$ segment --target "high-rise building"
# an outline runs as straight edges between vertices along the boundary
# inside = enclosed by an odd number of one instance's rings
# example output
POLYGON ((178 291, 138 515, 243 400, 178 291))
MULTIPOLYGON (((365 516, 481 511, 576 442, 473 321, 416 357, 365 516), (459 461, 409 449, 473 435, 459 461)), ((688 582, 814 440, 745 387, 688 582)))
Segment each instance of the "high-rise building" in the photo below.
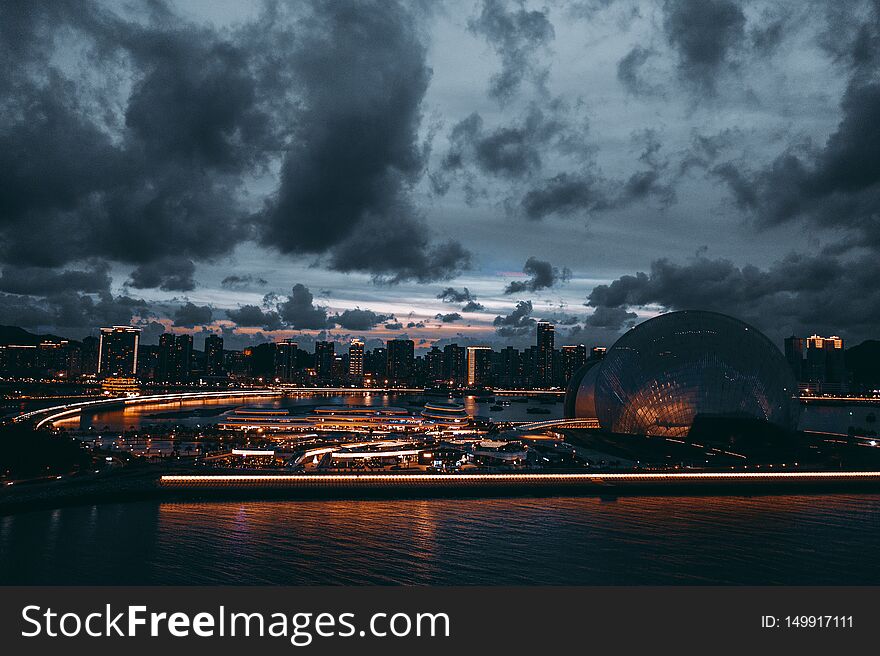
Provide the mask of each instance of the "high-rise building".
POLYGON ((553 386, 553 364, 555 329, 554 325, 548 322, 542 322, 537 323, 536 339, 537 355, 535 378, 535 383, 538 388, 548 388, 553 386))
POLYGON ((806 343, 806 339, 800 337, 792 336, 784 339, 785 353, 786 359, 797 381, 801 381, 804 376, 804 367, 806 343))
POLYGON ((98 366, 99 338, 92 336, 87 336, 82 340, 81 359, 81 373, 85 375, 93 375, 97 373, 98 366))
POLYGON ((176 335, 174 342, 173 361, 173 378, 175 382, 184 382, 189 381, 192 368, 193 337, 189 334, 176 335))
POLYGON ((808 391, 829 394, 842 393, 846 390, 847 376, 845 368, 844 341, 839 336, 823 337, 815 334, 806 339, 793 336, 785 339, 785 357, 801 388, 808 391))
POLYGON ((387 341, 387 377, 391 385, 410 385, 413 372, 414 356, 414 341, 406 339, 396 339, 387 341))
POLYGON ((98 360, 98 374, 105 376, 133 376, 137 374, 138 351, 140 329, 127 326, 114 326, 107 328, 101 328, 100 333, 98 360))
POLYGON ((508 346, 501 350, 498 356, 497 376, 497 380, 500 385, 514 387, 521 385, 522 381, 522 360, 520 352, 512 346, 508 346))
POLYGON ((285 339, 280 342, 275 343, 274 370, 276 378, 283 382, 293 382, 298 367, 297 363, 298 355, 298 343, 291 339, 285 339))
POLYGON ((485 387, 491 383, 491 364, 492 348, 483 346, 471 346, 466 348, 467 368, 467 385, 472 388, 485 387))
POLYGON ((205 371, 208 376, 213 377, 220 377, 225 375, 224 360, 224 339, 218 335, 212 334, 206 337, 204 346, 205 356, 205 371))
POLYGON ((444 378, 453 385, 465 385, 467 378, 466 351, 465 348, 453 343, 444 347, 444 378))
POLYGON ((352 384, 358 384, 362 383, 364 374, 364 342, 355 338, 349 345, 348 358, 348 373, 349 379, 352 384))
POLYGON ((562 385, 566 385, 574 375, 587 361, 587 350, 585 345, 582 344, 578 345, 566 345, 561 347, 561 372, 562 380, 560 381, 562 385))
POLYGON ((332 378, 334 357, 335 357, 335 346, 334 342, 324 341, 317 341, 315 344, 315 368, 317 378, 322 382, 327 382, 332 378))
POLYGON ((164 333, 159 337, 156 376, 159 381, 168 382, 172 380, 174 371, 173 361, 175 349, 174 347, 175 337, 173 333, 164 333))
POLYGON ((365 353, 364 362, 365 374, 369 374, 374 381, 383 384, 387 373, 387 350, 381 346, 365 353))
POLYGON ((436 384, 444 382, 444 352, 434 345, 425 356, 425 368, 426 378, 429 384, 436 384))

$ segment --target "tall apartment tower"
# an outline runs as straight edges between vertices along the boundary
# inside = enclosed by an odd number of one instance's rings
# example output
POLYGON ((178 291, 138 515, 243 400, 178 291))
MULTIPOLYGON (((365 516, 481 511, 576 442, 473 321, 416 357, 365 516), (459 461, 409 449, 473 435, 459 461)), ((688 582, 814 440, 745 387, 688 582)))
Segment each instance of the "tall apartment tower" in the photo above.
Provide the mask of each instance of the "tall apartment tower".
POLYGON ((537 325, 537 339, 536 343, 537 349, 537 358, 535 370, 535 384, 540 388, 548 388, 553 386, 553 364, 555 333, 555 329, 554 325, 548 322, 539 322, 537 325))
POLYGON ((364 342, 355 338, 349 345, 348 373, 350 381, 355 384, 362 383, 364 375, 364 342))
POLYGON ((206 337, 204 349, 205 349, 206 375, 213 377, 219 377, 225 375, 224 356, 224 339, 218 335, 212 334, 206 337))
POLYGON ((467 358, 467 381, 468 387, 474 388, 487 386, 491 383, 492 361, 492 348, 483 346, 471 346, 466 348, 467 358))
POLYGON ((107 328, 100 328, 100 335, 98 361, 98 374, 104 376, 134 376, 137 372, 137 366, 140 329, 127 326, 114 326, 107 328))

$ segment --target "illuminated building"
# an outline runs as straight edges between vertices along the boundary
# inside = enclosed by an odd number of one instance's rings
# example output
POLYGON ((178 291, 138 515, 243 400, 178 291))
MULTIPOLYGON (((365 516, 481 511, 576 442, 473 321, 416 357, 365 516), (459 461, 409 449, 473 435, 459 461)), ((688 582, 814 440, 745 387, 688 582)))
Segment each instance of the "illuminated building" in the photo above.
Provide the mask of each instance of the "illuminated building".
POLYGON ((98 374, 105 376, 134 376, 137 372, 138 350, 140 329, 126 326, 116 326, 108 328, 101 328, 98 358, 98 374))
POLYGON ((348 373, 350 381, 355 384, 359 384, 363 381, 364 373, 364 345, 362 341, 356 339, 351 342, 349 346, 348 359, 348 373))
POLYGON ((567 384, 578 370, 586 364, 587 356, 587 350, 585 345, 566 345, 561 347, 561 369, 562 383, 567 384))
POLYGON ((466 426, 470 421, 470 416, 468 415, 464 405, 452 402, 431 402, 426 404, 420 415, 432 423, 443 428, 452 429, 466 426))
POLYGON ((443 348, 444 358, 444 376, 446 380, 455 385, 461 385, 465 383, 467 375, 466 356, 466 349, 456 344, 449 344, 443 348))
POLYGON ((846 379, 844 342, 839 336, 823 337, 814 334, 807 339, 793 336, 785 339, 785 357, 803 392, 822 394, 840 394, 846 391, 846 379))
POLYGON ((335 355, 335 343, 327 341, 317 341, 315 344, 315 367, 317 378, 322 382, 328 381, 332 378, 333 363, 335 355))
POLYGON ((554 347, 555 329, 554 325, 548 322, 538 322, 536 330, 536 337, 537 357, 535 373, 535 383, 538 388, 550 388, 553 384, 553 363, 554 347))
POLYGON ((282 382, 289 382, 293 381, 297 368, 298 343, 291 339, 286 339, 275 344, 274 367, 275 377, 282 382))
POLYGON ((185 382, 189 380, 192 368, 192 362, 193 340, 192 335, 185 334, 175 336, 173 351, 173 379, 177 382, 185 382))
POLYGON ((492 348, 483 346, 472 346, 466 348, 467 360, 467 386, 473 388, 484 387, 490 384, 491 380, 491 364, 492 348))
POLYGON ((673 437, 687 436, 696 420, 753 421, 793 431, 797 424, 796 384, 783 355, 766 337, 754 328, 731 317, 712 312, 684 311, 662 315, 640 324, 620 337, 601 359, 589 361, 572 379, 566 396, 565 409, 566 417, 596 417, 603 429, 616 433, 673 437))
POLYGON ((446 381, 444 373, 444 352, 434 345, 425 356, 426 364, 426 378, 432 384, 442 383, 446 381))
POLYGON ((206 337, 204 346, 206 366, 206 374, 211 377, 220 377, 225 375, 224 358, 224 342, 223 338, 217 335, 212 334, 206 337))
POLYGON ((387 341, 387 377, 391 385, 406 385, 410 384, 413 373, 414 359, 414 341, 406 339, 396 339, 387 341))
POLYGON ((432 426, 420 417, 413 414, 405 408, 343 405, 317 407, 308 416, 292 416, 285 410, 269 408, 240 408, 225 416, 224 420, 218 424, 219 428, 227 430, 259 430, 271 432, 346 432, 361 433, 415 431, 424 431, 432 426))
POLYGON ((124 376, 108 376, 101 381, 101 385, 102 393, 108 396, 136 396, 140 394, 140 389, 138 379, 134 377, 124 376))

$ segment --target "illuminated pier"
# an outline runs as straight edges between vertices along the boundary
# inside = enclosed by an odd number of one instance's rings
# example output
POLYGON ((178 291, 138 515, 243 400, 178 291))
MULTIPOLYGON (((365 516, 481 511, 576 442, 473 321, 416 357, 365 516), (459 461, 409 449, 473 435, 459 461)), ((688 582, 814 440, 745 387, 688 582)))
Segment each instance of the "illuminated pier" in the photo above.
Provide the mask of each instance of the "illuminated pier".
POLYGON ((228 490, 353 491, 468 491, 511 491, 566 490, 573 493, 604 494, 615 491, 654 491, 666 489, 735 489, 788 490, 800 488, 821 489, 860 487, 880 488, 880 471, 814 472, 783 472, 588 473, 430 474, 341 474, 305 475, 164 475, 159 480, 160 487, 167 489, 219 491, 228 490))

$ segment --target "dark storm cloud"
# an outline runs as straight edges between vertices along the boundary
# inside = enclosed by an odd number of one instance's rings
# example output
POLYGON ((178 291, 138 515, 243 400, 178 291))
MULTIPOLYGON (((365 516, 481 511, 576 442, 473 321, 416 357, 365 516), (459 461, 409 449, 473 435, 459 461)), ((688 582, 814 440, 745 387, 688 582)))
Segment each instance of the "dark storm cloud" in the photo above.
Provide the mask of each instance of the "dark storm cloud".
POLYGON ((383 326, 388 330, 392 330, 394 331, 403 329, 403 324, 399 322, 391 322, 393 323, 388 323, 383 326))
POLYGON ((570 214, 579 209, 598 203, 602 195, 598 177, 594 172, 594 147, 589 141, 588 123, 579 106, 573 107, 558 98, 539 103, 531 102, 520 117, 491 128, 486 127, 481 115, 474 113, 454 126, 449 135, 449 147, 440 164, 429 176, 435 194, 445 194, 455 182, 463 189, 467 204, 473 204, 480 198, 488 198, 502 190, 504 207, 512 214, 524 213, 530 218, 539 218, 552 213, 570 214), (562 173, 550 175, 553 170, 565 169, 562 173))
POLYGON ((144 301, 124 296, 115 297, 105 291, 94 295, 68 292, 51 294, 40 297, 12 294, 0 294, 0 324, 7 324, 30 328, 47 327, 61 331, 71 331, 81 334, 86 334, 96 326, 107 325, 129 325, 135 316, 145 316, 150 314, 144 301))
POLYGON ((271 137, 266 111, 257 100, 245 54, 222 35, 179 19, 157 2, 147 14, 128 21, 94 3, 50 3, 30 5, 3 5, 0 23, 16 26, 14 53, 18 62, 0 80, 4 92, 0 144, 0 257, 12 263, 58 264, 92 255, 144 265, 166 256, 203 258, 225 253, 242 237, 241 212, 235 196, 237 176, 254 166, 271 137), (110 90, 69 75, 54 62, 67 54, 71 42, 88 49, 91 67, 110 90), (130 95, 121 95, 120 71, 130 72, 130 95))
POLYGON ((668 160, 660 156, 661 144, 655 130, 648 129, 632 135, 634 142, 642 144, 643 150, 638 158, 641 166, 646 167, 633 173, 622 185, 618 196, 614 202, 614 206, 621 207, 633 202, 645 200, 652 198, 659 200, 661 206, 669 206, 675 199, 675 192, 673 183, 664 181, 663 176, 668 166, 668 160))
POLYGON ((846 3, 829 3, 824 6, 825 16, 825 24, 819 38, 820 43, 836 60, 849 66, 856 71, 863 70, 867 71, 876 65, 880 54, 880 5, 874 0, 854 0, 846 3))
POLYGON ((441 313, 436 314, 434 318, 444 323, 451 323, 456 322, 462 319, 462 315, 456 312, 454 313, 449 313, 445 314, 441 313))
POLYGON ((636 45, 618 62, 617 71, 617 78, 630 93, 637 95, 653 94, 658 92, 658 87, 646 80, 641 70, 650 57, 657 53, 651 49, 636 45))
POLYGON ((49 295, 76 292, 96 293, 108 291, 111 283, 108 265, 96 262, 87 269, 58 269, 34 267, 5 267, 0 275, 0 292, 7 292, 22 295, 49 295))
POLYGON ((450 279, 471 265, 471 253, 455 240, 432 243, 422 224, 408 219, 404 212, 396 223, 375 217, 366 218, 361 227, 363 231, 352 235, 333 250, 330 260, 331 267, 342 272, 366 271, 372 273, 374 282, 379 283, 393 284, 408 280, 414 280, 424 283, 450 279))
POLYGON ((268 331, 280 330, 283 326, 279 313, 277 311, 267 310, 255 305, 244 305, 236 309, 226 310, 227 317, 238 326, 243 327, 259 327, 268 331))
POLYGON ((505 287, 504 294, 511 294, 525 292, 535 292, 549 288, 561 282, 566 282, 571 278, 572 272, 566 266, 561 269, 553 266, 549 261, 540 260, 534 257, 529 257, 522 270, 530 277, 525 281, 512 281, 505 287))
POLYGON ((475 300, 475 297, 471 295, 469 290, 466 286, 460 291, 452 287, 447 287, 439 293, 436 297, 444 302, 451 303, 461 303, 475 300))
POLYGON ((468 21, 468 26, 474 33, 482 35, 495 50, 501 59, 501 72, 491 77, 489 95, 502 102, 509 100, 517 91, 524 79, 529 78, 539 87, 543 89, 549 68, 540 66, 537 60, 537 53, 554 39, 554 29, 545 10, 526 10, 522 0, 511 5, 500 0, 483 0, 480 15, 468 21))
POLYGON ((708 90, 714 89, 716 74, 732 61, 730 54, 743 44, 746 20, 740 5, 730 0, 666 0, 663 6, 664 18, 663 24, 667 40, 677 53, 679 70, 683 78, 708 90))
POLYGON ((379 324, 394 318, 390 315, 379 314, 371 310, 363 310, 358 308, 345 310, 331 317, 330 321, 344 329, 355 331, 365 331, 370 330, 379 324))
POLYGON ((240 242, 256 235, 285 253, 330 254, 329 266, 366 271, 387 279, 446 279, 469 264, 469 253, 457 243, 434 244, 408 197, 409 186, 421 176, 424 153, 418 139, 421 100, 430 76, 417 18, 395 3, 315 3, 313 7, 268 5, 260 19, 223 30, 191 23, 160 1, 122 13, 98 4, 61 2, 31 5, 4 5, 0 10, 4 67, 0 80, 0 260, 21 265, 59 265, 93 256, 138 265, 132 285, 180 290, 191 289, 187 278, 158 279, 155 263, 168 259, 200 261, 227 254, 240 242), (285 148, 280 189, 263 213, 251 217, 241 203, 246 179, 262 175, 285 148), (383 235, 398 229, 419 237, 373 258, 346 259, 361 235, 378 225, 383 235), (95 75, 90 77, 71 73, 78 63, 95 75), (76 62, 79 52, 88 52, 88 61, 76 62), (72 57, 70 68, 56 64, 72 57))
POLYGON ((283 321, 295 329, 322 329, 328 327, 327 307, 315 306, 313 294, 303 285, 297 282, 287 299, 278 305, 278 311, 283 321))
POLYGON ((492 323, 496 328, 496 333, 502 337, 515 337, 525 335, 531 332, 537 321, 531 316, 533 309, 532 301, 519 301, 514 309, 506 316, 496 316, 492 323))
POLYGON ((289 296, 282 298, 270 293, 264 299, 264 307, 253 305, 245 305, 235 309, 226 311, 228 318, 239 326, 246 327, 260 327, 268 331, 290 328, 298 330, 322 330, 338 326, 346 330, 365 331, 394 318, 392 315, 379 314, 371 310, 356 308, 329 315, 327 307, 314 304, 314 297, 308 287, 298 283, 293 287, 289 296))
POLYGON ((449 134, 450 148, 442 162, 440 175, 462 170, 473 169, 481 173, 502 179, 517 180, 541 170, 543 159, 553 151, 565 154, 587 154, 590 149, 584 141, 586 125, 573 123, 569 108, 559 101, 552 101, 543 106, 531 102, 526 112, 519 120, 491 129, 485 128, 483 118, 475 112, 454 126, 449 134))
POLYGON ((292 51, 286 55, 302 98, 295 116, 298 131, 283 161, 280 187, 258 219, 262 243, 286 253, 330 254, 329 266, 342 271, 365 271, 392 282, 410 278, 429 280, 449 278, 469 264, 469 255, 459 243, 432 244, 428 230, 417 214, 408 195, 409 187, 421 177, 425 155, 418 141, 421 103, 431 77, 416 15, 395 2, 340 2, 316 4, 302 24, 302 32, 292 43, 292 51))
POLYGON ((460 310, 463 312, 480 312, 486 308, 477 301, 477 297, 471 294, 468 288, 464 287, 461 291, 451 287, 447 287, 438 294, 437 298, 447 303, 465 303, 460 310))
POLYGON ((847 261, 825 253, 811 256, 792 254, 764 270, 750 265, 738 266, 728 260, 699 257, 686 264, 677 264, 664 259, 654 261, 649 272, 622 276, 608 285, 599 285, 589 294, 587 304, 595 308, 622 309, 633 307, 658 306, 668 310, 699 309, 723 312, 750 322, 777 338, 786 332, 822 331, 845 334, 854 340, 875 337, 880 320, 880 288, 874 283, 880 273, 880 261, 870 255, 847 261))
POLYGON ((619 330, 624 327, 631 327, 635 322, 638 315, 621 307, 616 307, 598 306, 585 322, 588 326, 613 330, 619 330))
POLYGON ((130 274, 129 286, 139 289, 149 289, 158 288, 165 291, 189 291, 195 289, 195 282, 193 278, 195 271, 195 265, 192 260, 185 258, 165 258, 140 265, 130 274))
POLYGON ((522 198, 521 205, 527 219, 538 220, 553 215, 569 216, 575 214, 589 212, 607 205, 597 179, 592 173, 577 174, 561 173, 543 181, 540 185, 529 190, 522 198))
POLYGON ((875 247, 880 244, 880 160, 876 155, 880 146, 880 82, 863 82, 856 76, 850 83, 842 100, 842 118, 836 130, 821 149, 810 145, 790 147, 764 169, 753 172, 738 162, 726 162, 714 168, 713 172, 727 183, 739 207, 754 212, 762 225, 774 225, 805 218, 819 227, 849 231, 852 243, 875 247))
POLYGON ((173 322, 174 326, 191 328, 211 323, 213 319, 213 309, 209 306, 198 306, 191 302, 186 302, 185 304, 177 308, 173 316, 173 322))
POLYGON ((237 290, 244 290, 256 286, 266 286, 268 281, 260 277, 254 276, 250 274, 237 275, 233 274, 222 279, 221 285, 224 289, 237 290))
POLYGON ((462 312, 481 312, 486 309, 484 305, 473 300, 466 303, 461 309, 462 312))

